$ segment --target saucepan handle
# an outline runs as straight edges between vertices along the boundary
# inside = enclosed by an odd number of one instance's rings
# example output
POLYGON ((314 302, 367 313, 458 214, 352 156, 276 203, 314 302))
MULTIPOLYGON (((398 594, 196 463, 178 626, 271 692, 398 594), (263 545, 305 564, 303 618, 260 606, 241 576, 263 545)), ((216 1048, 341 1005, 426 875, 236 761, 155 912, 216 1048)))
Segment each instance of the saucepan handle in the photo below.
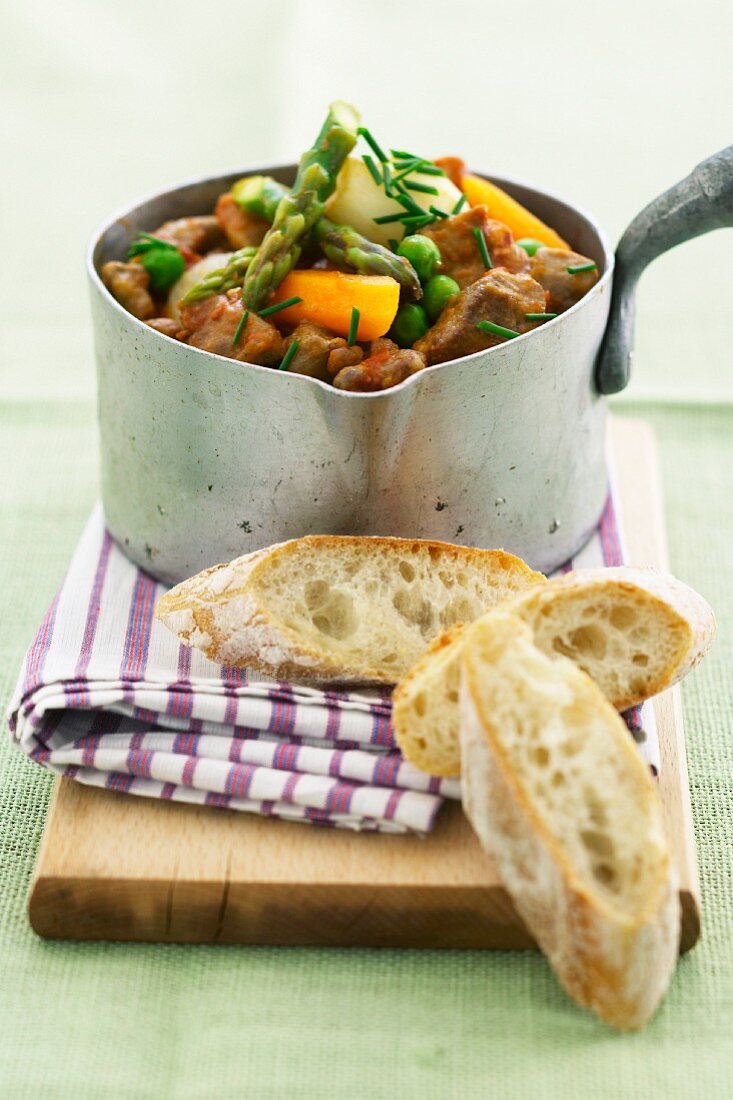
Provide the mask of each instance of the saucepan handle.
POLYGON ((617 247, 613 288, 609 319, 596 365, 596 385, 602 394, 611 394, 621 391, 628 384, 632 354, 635 308, 634 298, 637 281, 648 264, 661 254, 681 243, 715 229, 733 225, 733 144, 700 163, 689 175, 649 204, 628 226, 617 247))

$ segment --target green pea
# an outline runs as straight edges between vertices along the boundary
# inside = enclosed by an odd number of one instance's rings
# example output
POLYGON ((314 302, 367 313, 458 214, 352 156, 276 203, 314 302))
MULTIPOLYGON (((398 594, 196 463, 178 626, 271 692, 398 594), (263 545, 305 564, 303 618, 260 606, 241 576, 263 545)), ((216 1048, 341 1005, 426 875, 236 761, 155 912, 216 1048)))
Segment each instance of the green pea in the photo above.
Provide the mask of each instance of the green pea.
POLYGON ((436 321, 449 301, 460 293, 460 288, 456 281, 449 276, 441 275, 435 275, 424 285, 423 307, 430 321, 436 321))
POLYGON ((181 253, 175 246, 165 248, 153 248, 140 254, 140 261, 148 272, 150 280, 150 288, 154 291, 163 291, 168 289, 178 280, 185 270, 186 265, 181 253))
POLYGON ((516 244, 525 250, 525 251, 530 257, 534 256, 538 249, 546 247, 544 242, 531 238, 524 238, 516 241, 516 244))
POLYGON ((441 264, 441 255, 438 247, 432 239, 420 234, 414 234, 404 238, 399 245, 397 254, 407 259, 416 272, 421 283, 427 282, 439 268, 441 264))
POLYGON ((406 348, 412 347, 416 341, 426 333, 430 326, 425 310, 419 304, 404 304, 398 310, 388 335, 400 346, 406 348))

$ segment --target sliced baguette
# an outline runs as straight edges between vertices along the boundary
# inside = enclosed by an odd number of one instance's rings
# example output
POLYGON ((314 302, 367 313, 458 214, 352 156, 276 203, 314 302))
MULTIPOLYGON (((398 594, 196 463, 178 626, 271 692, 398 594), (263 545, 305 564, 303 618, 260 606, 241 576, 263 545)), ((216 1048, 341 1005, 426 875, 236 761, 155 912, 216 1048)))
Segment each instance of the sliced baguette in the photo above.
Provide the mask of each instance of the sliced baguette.
POLYGON ((210 659, 229 666, 252 667, 278 679, 379 685, 393 683, 404 675, 436 634, 460 621, 471 621, 502 600, 547 580, 519 559, 500 550, 481 550, 419 540, 325 536, 310 536, 277 545, 205 571, 173 588, 159 602, 156 616, 186 644, 200 648, 210 659))
POLYGON ((622 719, 588 676, 567 658, 549 658, 533 644, 531 627, 501 607, 467 629, 463 650, 460 716, 464 809, 484 849, 492 855, 505 888, 570 996, 618 1029, 640 1028, 654 1012, 670 980, 678 952, 680 911, 675 875, 662 824, 661 805, 651 776, 634 746, 622 719))
MULTIPOLYGON (((712 609, 698 593, 672 576, 651 571, 621 567, 573 572, 513 598, 508 607, 532 627, 535 643, 545 654, 568 656, 589 674, 617 710, 624 710, 655 695, 680 680, 698 662, 711 645, 716 630, 712 609)), ((405 757, 418 768, 438 776, 457 776, 460 772, 457 695, 463 630, 455 629, 437 638, 394 692, 393 721, 396 739, 405 757)))

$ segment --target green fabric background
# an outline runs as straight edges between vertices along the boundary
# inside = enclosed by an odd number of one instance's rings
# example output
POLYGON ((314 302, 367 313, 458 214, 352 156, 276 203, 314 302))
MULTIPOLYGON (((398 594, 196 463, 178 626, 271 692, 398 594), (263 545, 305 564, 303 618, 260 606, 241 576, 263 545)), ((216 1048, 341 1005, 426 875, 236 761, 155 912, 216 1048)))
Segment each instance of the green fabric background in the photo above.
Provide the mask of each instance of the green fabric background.
MULTIPOLYGON (((733 1009, 733 780, 729 675, 733 653, 733 575, 729 569, 733 514, 733 410, 727 407, 623 407, 652 421, 660 438, 673 568, 702 591, 718 610, 721 632, 714 651, 683 687, 691 784, 703 890, 703 939, 682 961, 661 1011, 642 1035, 616 1036, 567 1000, 540 955, 525 953, 426 952, 45 943, 34 936, 26 920, 26 900, 51 786, 50 776, 0 741, 0 1097, 95 1099, 101 1097, 311 1097, 321 1093, 362 1098, 423 1097, 682 1097, 706 1100, 733 1092, 733 1062, 730 1058, 733 1009)), ((0 690, 4 706, 24 650, 59 580, 96 492, 93 406, 38 401, 0 405, 0 510, 4 535, 0 565, 4 612, 0 640, 0 690)))
MULTIPOLYGON (((391 0, 274 0, 206 8, 189 0, 22 0, 0 0, 0 126, 5 170, 0 176, 4 262, 0 266, 2 386, 0 393, 0 701, 5 707, 22 655, 62 575, 97 491, 92 350, 80 251, 94 224, 131 197, 198 174, 293 156, 317 125, 325 103, 338 95, 355 101, 380 140, 428 151, 462 152, 472 164, 538 182, 593 209, 614 240, 641 205, 730 139, 731 75, 727 0, 698 0, 693 11, 643 0, 598 4, 528 0, 520 7, 467 0, 398 5, 391 0)), ((570 1004, 537 954, 264 949, 50 943, 37 940, 26 921, 26 902, 52 781, 0 737, 0 1100, 238 1097, 476 1098, 614 1098, 715 1100, 733 1095, 733 802, 731 663, 733 656, 733 377, 730 373, 730 237, 718 232, 660 259, 640 283, 636 375, 623 410, 652 420, 660 441, 673 569, 711 599, 721 623, 717 647, 683 687, 693 807, 703 887, 703 939, 680 966, 660 1013, 642 1035, 618 1036, 570 1004)))

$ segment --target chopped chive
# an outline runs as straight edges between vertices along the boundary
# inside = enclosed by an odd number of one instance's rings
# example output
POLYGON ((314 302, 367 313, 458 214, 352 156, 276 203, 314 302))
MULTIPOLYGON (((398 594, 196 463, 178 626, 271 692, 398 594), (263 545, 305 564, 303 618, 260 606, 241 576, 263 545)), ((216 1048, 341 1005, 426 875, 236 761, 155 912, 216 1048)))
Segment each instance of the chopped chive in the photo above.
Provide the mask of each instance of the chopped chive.
POLYGON ((525 319, 532 321, 540 321, 555 319, 558 315, 557 313, 525 313, 525 319))
POLYGON ((237 327, 237 331, 234 334, 234 338, 231 343, 232 348, 236 348, 244 328, 250 317, 250 310, 246 308, 242 314, 242 318, 237 327))
POLYGON ((409 215, 402 218, 402 224, 407 228, 415 229, 423 227, 433 223, 436 220, 434 215, 424 213, 420 215, 409 215))
POLYGON ((293 339, 286 352, 280 365, 279 370, 287 370, 295 355, 299 347, 299 343, 297 339, 293 339))
POLYGON ((392 251, 396 252, 399 246, 398 240, 393 238, 388 239, 388 244, 392 251))
POLYGON ((590 262, 584 264, 568 266, 566 270, 571 274, 577 274, 597 269, 597 264, 594 262, 590 262))
POLYGON ((388 158, 371 133, 366 127, 359 127, 357 131, 358 134, 363 137, 370 146, 377 157, 382 163, 386 163, 388 158))
POLYGON ((347 342, 349 346, 353 346, 356 342, 358 329, 360 318, 360 310, 353 306, 352 309, 347 342))
POLYGON ((377 186, 382 186, 382 178, 376 166, 372 157, 365 153, 362 158, 372 177, 377 186))
POLYGON ((522 334, 517 331, 504 327, 489 321, 479 321, 475 327, 481 331, 496 335, 502 336, 508 339, 517 337, 522 334))
POLYGON ((424 210, 408 192, 404 188, 401 183, 395 184, 392 197, 412 214, 419 215, 424 214, 424 210))
POLYGON ((472 231, 475 238, 486 270, 491 270, 493 266, 486 242, 484 235, 480 228, 476 227, 472 231))
POLYGON ((423 162, 420 168, 419 173, 436 176, 444 176, 445 174, 444 170, 438 166, 427 162, 423 162))
POLYGON ((414 191, 438 196, 440 193, 438 189, 432 186, 413 181, 406 181, 404 186, 408 189, 414 191))
POLYGON ((372 219, 375 224, 382 225, 395 223, 401 221, 404 215, 400 212, 393 214, 380 216, 372 219))
POLYGON ((420 160, 421 158, 415 156, 415 155, 405 151, 400 150, 390 149, 393 159, 408 160, 420 160))
POLYGON ((460 198, 456 203, 454 207, 451 212, 452 216, 456 215, 460 212, 467 200, 467 196, 463 193, 460 198))
POLYGON ((418 158, 417 159, 400 164, 400 171, 395 177, 395 182, 401 180, 415 171, 419 170, 419 166, 421 166, 423 162, 418 158))
POLYGON ((440 218, 445 219, 449 218, 449 214, 439 209, 436 206, 432 205, 429 207, 431 213, 440 218))
POLYGON ((392 195, 392 180, 391 171, 388 163, 383 163, 383 179, 385 192, 390 198, 392 195))
POLYGON ((297 296, 293 296, 278 303, 274 304, 259 311, 259 316, 264 318, 302 302, 302 298, 297 296))

